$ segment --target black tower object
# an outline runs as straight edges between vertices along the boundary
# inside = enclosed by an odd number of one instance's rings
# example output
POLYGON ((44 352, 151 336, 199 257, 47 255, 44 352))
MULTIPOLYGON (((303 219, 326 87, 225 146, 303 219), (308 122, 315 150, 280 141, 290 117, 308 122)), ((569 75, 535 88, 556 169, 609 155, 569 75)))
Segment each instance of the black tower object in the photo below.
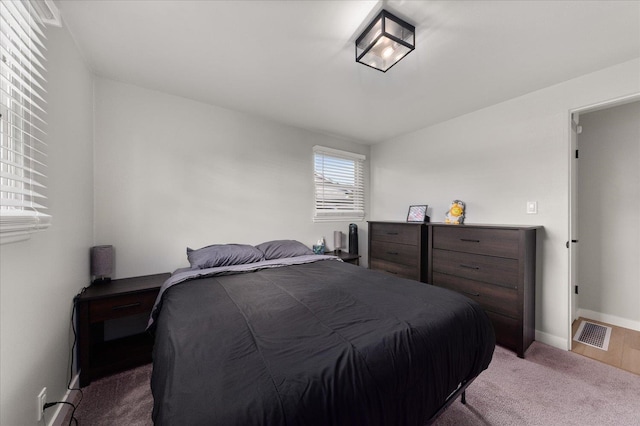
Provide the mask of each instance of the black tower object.
POLYGON ((353 223, 349 225, 349 253, 352 254, 358 254, 358 229, 357 225, 353 223))

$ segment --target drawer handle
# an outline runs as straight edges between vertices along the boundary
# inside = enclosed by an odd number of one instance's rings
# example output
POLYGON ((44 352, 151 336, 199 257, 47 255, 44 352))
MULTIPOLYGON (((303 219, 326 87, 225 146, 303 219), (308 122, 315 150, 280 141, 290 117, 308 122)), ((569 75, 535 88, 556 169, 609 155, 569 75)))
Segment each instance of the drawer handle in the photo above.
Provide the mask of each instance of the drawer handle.
POLYGON ((396 232, 387 232, 387 235, 397 235, 400 233, 396 232))
POLYGON ((464 291, 462 291, 463 293, 474 296, 478 297, 481 295, 478 293, 464 291))
POLYGON ((461 241, 466 242, 470 242, 479 243, 480 241, 481 240, 474 239, 470 239, 460 238, 461 241))
POLYGON ((386 272, 391 274, 398 275, 398 273, 396 272, 385 270, 386 272))
POLYGON ((139 306, 142 304, 139 302, 135 302, 137 303, 134 303, 123 305, 113 307, 112 310, 120 310, 135 307, 139 306))
POLYGON ((396 252, 392 252, 388 251, 386 253, 390 255, 397 255, 400 253, 396 252))
POLYGON ((462 264, 458 265, 463 268, 471 269, 475 270, 479 270, 480 268, 480 267, 468 265, 462 264))

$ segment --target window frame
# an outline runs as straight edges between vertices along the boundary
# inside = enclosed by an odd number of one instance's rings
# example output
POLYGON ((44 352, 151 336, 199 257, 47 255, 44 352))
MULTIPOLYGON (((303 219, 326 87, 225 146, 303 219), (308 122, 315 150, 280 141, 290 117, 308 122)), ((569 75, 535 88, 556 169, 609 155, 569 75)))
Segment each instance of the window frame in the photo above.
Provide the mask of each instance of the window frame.
POLYGON ((364 176, 366 156, 361 154, 315 145, 313 149, 314 208, 313 221, 318 222, 343 221, 362 221, 365 217, 365 180, 364 176), (345 199, 327 196, 327 192, 345 192, 347 197, 353 198, 345 203, 345 199), (321 176, 318 173, 318 160, 323 160, 321 176), (348 167, 340 167, 340 162, 347 162, 348 167), (353 181, 353 183, 338 182, 337 180, 353 181), (333 173, 333 179, 325 175, 333 173))

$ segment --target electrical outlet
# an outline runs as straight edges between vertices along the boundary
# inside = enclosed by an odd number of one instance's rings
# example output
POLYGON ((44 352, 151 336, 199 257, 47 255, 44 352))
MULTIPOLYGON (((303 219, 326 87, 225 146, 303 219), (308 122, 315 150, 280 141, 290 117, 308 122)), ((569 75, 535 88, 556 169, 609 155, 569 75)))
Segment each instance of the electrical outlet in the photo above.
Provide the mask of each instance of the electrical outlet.
POLYGON ((527 214, 537 214, 537 202, 535 201, 527 201, 526 206, 526 210, 527 214))
POLYGON ((46 403, 47 391, 46 387, 43 387, 37 397, 37 420, 38 422, 42 420, 43 413, 44 409, 44 404, 46 403))

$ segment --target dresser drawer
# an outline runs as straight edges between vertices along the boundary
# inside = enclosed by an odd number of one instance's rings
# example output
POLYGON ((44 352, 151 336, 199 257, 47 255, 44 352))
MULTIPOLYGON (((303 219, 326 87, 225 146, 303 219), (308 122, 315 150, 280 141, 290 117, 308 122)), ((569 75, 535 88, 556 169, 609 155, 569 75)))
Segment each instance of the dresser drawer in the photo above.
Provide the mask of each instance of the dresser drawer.
POLYGON ((379 259, 371 257, 370 260, 370 268, 374 270, 385 272, 399 277, 411 279, 420 281, 420 271, 419 267, 415 266, 414 267, 388 261, 383 259, 379 259))
POLYGON ((373 240, 370 247, 372 257, 375 258, 405 265, 414 267, 418 266, 420 261, 419 256, 419 250, 418 246, 378 241, 373 240))
POLYGON ((468 228, 461 226, 452 225, 450 226, 437 226, 432 228, 433 236, 433 248, 502 257, 511 258, 519 258, 519 232, 516 230, 483 228, 485 229, 473 228, 468 228))
POLYGON ((519 279, 518 270, 518 260, 472 254, 443 250, 434 249, 432 255, 433 262, 432 265, 434 273, 438 272, 493 284, 505 287, 513 288, 517 288, 519 279))
POLYGON ((517 306, 517 290, 493 285, 455 276, 434 272, 433 275, 433 284, 437 286, 444 287, 461 293, 478 302, 483 308, 509 316, 516 318, 519 314, 517 306))
POLYGON ((94 300, 89 303, 89 317, 91 323, 99 322, 120 317, 146 313, 150 313, 153 306, 159 290, 121 295, 120 296, 94 300))
POLYGON ((497 343, 505 347, 515 350, 523 344, 521 343, 522 338, 522 325, 520 321, 504 316, 500 314, 485 310, 494 328, 497 343))
POLYGON ((410 225, 391 223, 370 223, 370 238, 372 242, 377 241, 394 243, 419 246, 421 233, 419 225, 410 225))

